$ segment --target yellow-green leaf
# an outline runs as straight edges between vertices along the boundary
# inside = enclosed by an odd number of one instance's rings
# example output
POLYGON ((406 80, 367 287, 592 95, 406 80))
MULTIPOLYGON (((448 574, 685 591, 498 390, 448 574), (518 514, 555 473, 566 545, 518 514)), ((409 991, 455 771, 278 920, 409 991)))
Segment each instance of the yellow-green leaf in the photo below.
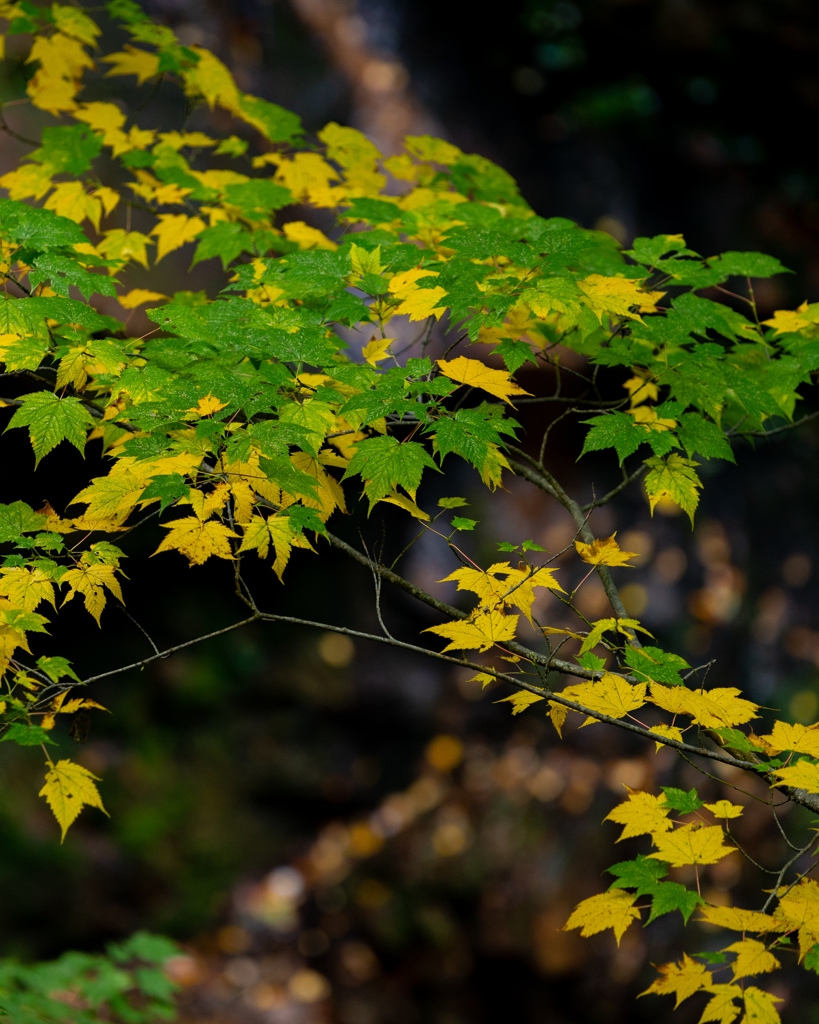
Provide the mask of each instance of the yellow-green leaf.
POLYGON ((587 937, 609 928, 613 928, 618 946, 622 936, 632 922, 640 919, 640 910, 634 906, 637 896, 622 889, 613 889, 584 900, 578 905, 563 928, 565 930, 580 928, 582 937, 587 937))
POLYGON ((512 405, 509 396, 530 394, 512 380, 509 372, 505 370, 495 370, 488 367, 480 361, 461 356, 451 360, 440 359, 436 361, 443 374, 452 380, 473 387, 479 388, 512 405))
POLYGON ((87 769, 78 764, 67 759, 63 759, 52 765, 46 775, 46 782, 39 795, 44 796, 62 830, 61 843, 67 831, 85 805, 96 807, 107 814, 94 781, 100 780, 87 769))

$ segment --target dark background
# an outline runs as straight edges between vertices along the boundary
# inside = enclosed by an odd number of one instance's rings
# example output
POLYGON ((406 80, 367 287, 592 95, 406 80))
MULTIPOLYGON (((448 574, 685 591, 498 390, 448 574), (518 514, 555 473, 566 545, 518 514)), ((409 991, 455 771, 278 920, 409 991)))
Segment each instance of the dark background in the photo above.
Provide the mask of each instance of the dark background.
MULTIPOLYGON (((95 716, 81 752, 63 735, 61 749, 101 775, 110 821, 87 809, 61 847, 46 807, 36 797, 41 767, 27 752, 1 750, 6 790, 0 821, 0 942, 5 953, 50 957, 68 946, 91 948, 141 926, 165 931, 187 944, 176 974, 184 984, 187 1021, 481 1024, 502 1020, 575 1024, 652 1020, 672 1007, 666 998, 634 999, 654 979, 650 965, 678 956, 681 928, 666 918, 614 947, 609 933, 590 941, 559 930, 576 902, 606 886, 605 866, 643 850, 625 843, 612 855, 615 826, 599 823, 629 786, 694 785, 714 799, 703 776, 604 728, 568 729, 563 745, 536 710, 515 719, 456 672, 359 642, 347 648, 307 629, 254 627, 96 685, 92 695, 114 712, 95 716)), ((411 0, 307 0, 219 3, 181 2, 144 4, 189 42, 211 47, 229 64, 242 87, 299 112, 311 131, 332 119, 358 126, 391 152, 405 133, 436 133, 509 169, 536 212, 606 229, 626 245, 636 235, 680 232, 702 254, 755 248, 778 256, 795 274, 760 285, 762 312, 819 298, 814 122, 819 101, 817 10, 812 2, 534 2, 498 5, 488 17, 465 5, 411 0)), ((746 687, 753 698, 805 722, 817 719, 816 430, 810 423, 769 448, 739 454, 737 467, 705 467, 706 489, 693 533, 685 517, 650 516, 638 490, 591 524, 643 555, 628 581, 630 606, 662 642, 697 664, 717 658, 709 682, 746 687)), ((160 646, 181 642, 240 618, 226 566, 189 569, 173 554, 139 569, 138 556, 155 549, 161 530, 129 541, 127 608, 160 646)), ((251 567, 250 579, 270 610, 374 629, 372 580, 325 550, 320 558, 296 551, 283 589, 267 567, 251 567)), ((83 677, 146 655, 147 641, 121 610, 107 608, 99 634, 80 606, 59 615, 53 648, 71 651, 83 677)), ((573 533, 559 511, 512 482, 475 516, 558 550, 573 533)), ((27 447, 14 431, 3 440, 16 496, 61 507, 96 464, 64 461, 63 480, 45 463, 35 475, 27 447)), ((412 640, 437 619, 394 595, 385 595, 384 616, 400 637, 412 640)), ((819 1020, 816 986, 803 974, 778 985, 792 1019, 819 1020)), ((608 468, 555 456, 561 477, 583 501, 608 468)), ((430 585, 451 570, 444 551, 424 541, 410 560, 413 577, 430 585)), ((765 815, 747 810, 745 838, 762 864, 774 864, 777 851, 765 815)), ((360 525, 378 542, 380 521, 332 524, 354 543, 360 525)), ((712 899, 732 886, 731 868, 709 876, 712 899)), ((179 260, 175 287, 204 287, 179 260)), ((389 517, 384 528, 391 550, 405 539, 389 517)), ((694 999, 676 1013, 681 1024, 700 1017, 694 999)), ((589 582, 588 612, 602 615, 598 593, 589 582)), ((470 481, 448 478, 451 493, 464 493, 470 481)), ((708 932, 688 942, 707 949, 708 932)))

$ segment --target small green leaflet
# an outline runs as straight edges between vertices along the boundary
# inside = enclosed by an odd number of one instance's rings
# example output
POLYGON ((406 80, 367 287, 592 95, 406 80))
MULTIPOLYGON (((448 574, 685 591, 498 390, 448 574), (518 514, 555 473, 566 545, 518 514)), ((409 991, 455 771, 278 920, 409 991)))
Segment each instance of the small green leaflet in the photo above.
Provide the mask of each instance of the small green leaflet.
POLYGON ((28 426, 36 464, 63 440, 67 440, 83 454, 86 440, 86 430, 93 424, 93 420, 78 398, 71 396, 61 398, 49 391, 39 391, 20 397, 21 406, 15 411, 7 429, 28 426))
POLYGON ((468 503, 465 499, 458 497, 451 497, 449 498, 442 498, 437 501, 437 506, 446 509, 451 509, 468 505, 468 503))
POLYGON ((43 672, 55 683, 65 676, 73 679, 79 683, 81 681, 72 668, 70 662, 66 658, 59 656, 53 656, 49 657, 43 656, 37 659, 37 666, 43 672))
POLYGON ((471 531, 478 523, 478 521, 466 518, 455 516, 452 520, 452 525, 456 530, 465 531, 471 531))
POLYGON ((47 166, 52 173, 66 173, 76 177, 90 168, 92 160, 102 151, 102 139, 84 124, 68 126, 48 126, 43 129, 41 147, 29 154, 30 159, 47 166))
POLYGON ((649 432, 632 417, 621 411, 615 411, 610 413, 600 414, 582 422, 591 427, 585 439, 581 457, 589 452, 601 450, 612 447, 616 450, 621 466, 624 459, 636 451, 641 444, 649 441, 649 433, 661 433, 659 432, 649 432))
POLYGON ((684 413, 679 419, 678 427, 676 431, 679 440, 690 458, 695 454, 708 458, 721 458, 735 463, 735 458, 724 433, 714 422, 697 413, 684 413))
POLYGON ((160 511, 162 511, 181 497, 187 497, 190 491, 190 487, 179 473, 170 474, 154 477, 146 489, 142 493, 140 501, 155 499, 160 499, 160 511))

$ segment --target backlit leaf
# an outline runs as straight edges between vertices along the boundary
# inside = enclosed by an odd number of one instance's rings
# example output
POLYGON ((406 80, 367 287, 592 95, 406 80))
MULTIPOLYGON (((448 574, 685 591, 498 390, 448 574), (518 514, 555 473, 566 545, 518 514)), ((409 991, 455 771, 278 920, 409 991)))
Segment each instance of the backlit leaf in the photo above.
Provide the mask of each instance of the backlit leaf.
POLYGON ((486 391, 511 405, 509 395, 525 395, 530 394, 512 380, 508 371, 491 369, 478 360, 461 356, 451 360, 440 359, 436 361, 444 375, 457 382, 486 391))
POLYGON ((609 928, 613 928, 618 946, 622 936, 632 922, 640 919, 640 910, 634 906, 637 896, 620 889, 614 889, 591 897, 580 902, 564 926, 563 930, 579 928, 582 936, 587 937, 609 928))
POLYGON ((95 782, 100 780, 87 769, 67 759, 63 759, 51 765, 46 775, 46 782, 39 795, 45 797, 61 829, 61 842, 65 837, 68 829, 85 805, 96 807, 106 813, 95 782))

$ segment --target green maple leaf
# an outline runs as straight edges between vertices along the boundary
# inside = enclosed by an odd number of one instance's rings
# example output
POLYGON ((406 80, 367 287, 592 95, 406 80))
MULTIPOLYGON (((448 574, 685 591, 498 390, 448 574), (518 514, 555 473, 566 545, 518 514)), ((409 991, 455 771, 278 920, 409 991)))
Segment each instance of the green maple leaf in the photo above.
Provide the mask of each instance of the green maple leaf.
POLYGON ((41 147, 30 154, 30 159, 47 166, 52 173, 67 173, 73 176, 77 176, 88 170, 93 160, 102 150, 102 139, 85 124, 68 126, 48 126, 43 129, 41 147))
POLYGON ((685 449, 689 457, 698 454, 706 458, 720 458, 735 462, 733 453, 723 431, 712 421, 697 413, 684 413, 679 419, 678 427, 676 432, 679 440, 685 449))
POLYGON ((667 863, 647 857, 639 854, 634 860, 618 863, 606 869, 610 873, 614 875, 616 879, 609 888, 635 888, 638 896, 652 893, 657 889, 658 881, 667 874, 669 867, 667 863))
POLYGON ((625 651, 625 660, 628 666, 639 676, 669 685, 683 685, 683 681, 679 675, 680 671, 691 667, 680 655, 667 653, 656 647, 645 645, 640 648, 628 646, 625 651))
POLYGON ((7 429, 28 426, 31 441, 35 456, 35 465, 39 464, 40 460, 63 440, 67 440, 83 454, 86 440, 86 433, 93 420, 78 398, 71 396, 61 398, 49 391, 39 391, 20 397, 21 406, 15 411, 7 429))
MULTIPOLYGON (((586 436, 581 453, 581 457, 589 452, 601 450, 612 447, 616 450, 620 463, 627 457, 635 452, 642 443, 649 441, 649 432, 632 417, 621 411, 616 411, 598 415, 582 422, 591 427, 586 436)), ((658 435, 670 432, 659 432, 655 431, 658 435)))
POLYGON ((652 898, 651 911, 646 925, 658 917, 676 910, 680 911, 686 924, 696 907, 705 902, 697 893, 676 882, 663 882, 658 884, 650 894, 652 898))
POLYGON ((224 269, 234 259, 242 253, 253 251, 252 237, 250 231, 243 225, 237 222, 222 221, 207 228, 201 233, 191 266, 209 258, 219 257, 224 269))
POLYGON ((8 199, 0 199, 0 221, 3 238, 10 242, 20 245, 31 245, 35 250, 40 252, 53 247, 71 247, 76 244, 87 242, 87 238, 78 224, 51 211, 30 206, 24 202, 8 199))
POLYGON ((0 543, 15 541, 24 533, 42 530, 45 525, 46 517, 36 512, 24 502, 17 501, 10 504, 0 505, 0 543))
POLYGON ((690 813, 698 809, 703 806, 703 802, 694 788, 689 791, 685 791, 674 787, 662 787, 664 798, 664 805, 682 814, 690 813))
POLYGON ((425 467, 439 470, 423 445, 408 440, 400 444, 393 436, 381 436, 362 441, 356 445, 356 450, 342 480, 358 474, 364 481, 364 490, 370 501, 370 511, 376 502, 399 485, 414 498, 425 467))

